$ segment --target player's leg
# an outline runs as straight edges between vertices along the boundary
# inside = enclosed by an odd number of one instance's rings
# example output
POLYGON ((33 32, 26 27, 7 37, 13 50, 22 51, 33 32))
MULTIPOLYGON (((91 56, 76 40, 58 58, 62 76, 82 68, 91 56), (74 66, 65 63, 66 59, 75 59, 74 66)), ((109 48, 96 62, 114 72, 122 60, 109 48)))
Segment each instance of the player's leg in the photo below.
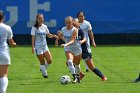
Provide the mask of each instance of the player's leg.
POLYGON ((87 62, 84 62, 86 70, 86 72, 89 72, 89 69, 86 63, 87 62))
POLYGON ((52 62, 52 56, 49 50, 47 45, 46 45, 43 50, 43 54, 46 60, 45 64, 46 68, 47 69, 52 62))
POLYGON ((73 77, 73 82, 76 78, 75 73, 75 68, 73 62, 73 56, 71 52, 69 51, 65 51, 66 56, 67 60, 67 63, 70 71, 73 77))
POLYGON ((51 51, 45 51, 47 52, 43 52, 45 53, 43 54, 46 60, 45 64, 46 70, 52 62, 52 56, 50 52, 51 51))
POLYGON ((40 69, 44 78, 48 78, 48 77, 45 65, 45 60, 43 54, 41 54, 37 55, 37 56, 40 62, 40 69))
POLYGON ((77 77, 78 83, 80 83, 80 63, 82 54, 79 55, 75 56, 74 57, 74 61, 73 61, 75 65, 75 73, 77 77))
POLYGON ((0 93, 6 93, 7 88, 8 84, 8 77, 7 79, 8 75, 8 65, 0 65, 0 93))
POLYGON ((107 79, 102 73, 99 69, 94 66, 92 58, 90 58, 86 60, 86 62, 91 71, 92 71, 104 81, 108 80, 107 79))
POLYGON ((94 63, 92 59, 92 54, 88 52, 84 52, 86 53, 82 53, 82 57, 83 59, 86 63, 90 70, 92 71, 104 81, 108 79, 102 74, 102 73, 99 69, 94 66, 94 63))

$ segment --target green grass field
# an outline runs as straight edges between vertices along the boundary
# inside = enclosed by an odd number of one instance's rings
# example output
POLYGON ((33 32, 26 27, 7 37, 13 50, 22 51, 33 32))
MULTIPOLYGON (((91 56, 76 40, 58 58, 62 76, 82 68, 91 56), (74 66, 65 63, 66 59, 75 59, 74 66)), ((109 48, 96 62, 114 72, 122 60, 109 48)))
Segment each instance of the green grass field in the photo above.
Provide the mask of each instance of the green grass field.
POLYGON ((53 62, 48 69, 48 72, 49 78, 45 79, 42 76, 42 75, 39 70, 39 63, 37 57, 31 53, 31 47, 29 46, 19 46, 15 48, 11 48, 11 59, 12 63, 9 68, 9 84, 8 88, 7 93, 140 93, 140 83, 132 83, 133 80, 137 77, 140 72, 140 46, 98 46, 94 49, 92 46, 92 53, 96 68, 97 67, 108 77, 108 81, 104 82, 92 72, 85 72, 85 68, 84 63, 85 62, 81 61, 81 67, 82 71, 86 74, 82 82, 77 84, 73 84, 71 83, 67 85, 61 85, 60 82, 60 77, 63 75, 69 75, 71 78, 71 75, 68 69, 65 64, 65 57, 64 53, 63 48, 49 47, 50 50, 53 57, 53 62))

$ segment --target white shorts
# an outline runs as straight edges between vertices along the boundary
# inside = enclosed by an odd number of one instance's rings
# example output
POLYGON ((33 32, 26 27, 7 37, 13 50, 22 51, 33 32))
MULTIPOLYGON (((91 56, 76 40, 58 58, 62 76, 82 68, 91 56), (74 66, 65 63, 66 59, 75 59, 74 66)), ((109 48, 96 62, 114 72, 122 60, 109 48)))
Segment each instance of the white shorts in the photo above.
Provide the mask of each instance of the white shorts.
POLYGON ((64 51, 67 52, 65 51, 69 51, 73 54, 75 55, 73 56, 77 56, 81 54, 82 52, 82 51, 81 47, 64 47, 64 51))
POLYGON ((6 53, 8 54, 0 54, 0 65, 7 65, 11 64, 10 59, 10 54, 6 53))
POLYGON ((46 51, 50 51, 49 50, 47 45, 43 47, 39 47, 35 48, 35 54, 38 55, 45 53, 46 51))

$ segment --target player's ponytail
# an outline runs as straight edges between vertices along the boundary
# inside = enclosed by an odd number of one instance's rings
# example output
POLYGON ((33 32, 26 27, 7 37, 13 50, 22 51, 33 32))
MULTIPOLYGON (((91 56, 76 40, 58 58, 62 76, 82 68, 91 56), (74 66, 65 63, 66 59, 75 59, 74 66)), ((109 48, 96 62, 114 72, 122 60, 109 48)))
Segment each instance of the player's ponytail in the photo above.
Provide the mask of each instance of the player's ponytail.
POLYGON ((38 30, 39 26, 37 19, 39 15, 39 13, 36 17, 36 21, 34 27, 36 27, 38 30))
POLYGON ((2 11, 0 11, 0 20, 1 22, 4 18, 4 15, 2 11))
POLYGON ((39 26, 37 21, 36 20, 34 27, 36 27, 38 29, 39 26))

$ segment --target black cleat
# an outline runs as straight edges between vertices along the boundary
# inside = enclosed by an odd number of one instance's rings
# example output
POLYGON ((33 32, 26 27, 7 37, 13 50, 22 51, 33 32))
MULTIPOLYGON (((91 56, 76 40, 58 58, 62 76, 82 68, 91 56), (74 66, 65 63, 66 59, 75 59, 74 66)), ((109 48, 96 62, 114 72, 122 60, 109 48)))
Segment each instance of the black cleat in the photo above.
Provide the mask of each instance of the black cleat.
POLYGON ((41 75, 45 78, 49 78, 48 77, 47 75, 43 75, 43 74, 41 75))
POLYGON ((77 82, 80 83, 81 83, 80 76, 77 76, 77 82))

